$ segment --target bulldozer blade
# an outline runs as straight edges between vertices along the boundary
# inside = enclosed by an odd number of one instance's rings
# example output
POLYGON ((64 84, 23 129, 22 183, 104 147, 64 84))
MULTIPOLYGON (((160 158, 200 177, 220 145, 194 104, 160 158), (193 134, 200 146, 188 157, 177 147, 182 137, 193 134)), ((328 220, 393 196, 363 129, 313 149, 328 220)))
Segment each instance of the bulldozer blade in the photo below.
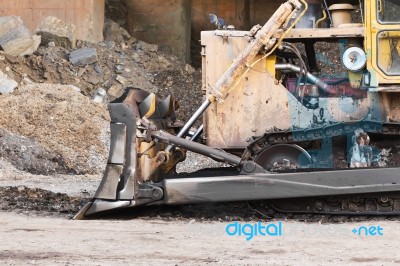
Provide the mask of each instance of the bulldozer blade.
MULTIPOLYGON (((126 200, 128 202, 134 198, 135 183, 136 165, 137 157, 135 145, 136 133, 136 116, 132 107, 125 103, 111 103, 109 107, 111 118, 111 139, 109 155, 107 165, 101 182, 94 196, 94 199, 81 210, 78 214, 91 213, 94 207, 93 203, 97 200, 115 201, 126 200)), ((108 209, 103 207, 94 206, 98 209, 108 209)))
POLYGON ((171 95, 170 95, 167 97, 162 101, 156 104, 156 109, 155 113, 151 116, 148 118, 153 119, 161 119, 165 118, 173 113, 174 109, 174 101, 171 95))
POLYGON ((139 108, 140 116, 143 117, 149 118, 151 116, 156 112, 156 97, 154 93, 151 93, 147 98, 143 100, 143 102, 139 104, 139 108))

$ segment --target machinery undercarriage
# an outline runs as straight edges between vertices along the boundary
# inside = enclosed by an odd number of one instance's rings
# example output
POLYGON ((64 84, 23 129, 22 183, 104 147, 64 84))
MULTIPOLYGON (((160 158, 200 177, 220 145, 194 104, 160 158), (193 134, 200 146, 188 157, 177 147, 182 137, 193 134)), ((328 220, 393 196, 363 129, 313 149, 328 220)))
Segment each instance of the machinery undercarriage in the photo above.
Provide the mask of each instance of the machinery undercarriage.
MULTIPOLYGON (((159 102, 153 94, 131 88, 121 98, 110 104, 111 124, 111 143, 109 160, 103 179, 94 197, 74 218, 80 219, 109 210, 146 205, 167 205, 233 201, 270 200, 270 206, 279 212, 359 215, 400 215, 400 175, 396 159, 389 163, 385 160, 386 150, 395 149, 400 130, 400 119, 391 119, 392 113, 382 112, 379 106, 385 103, 373 89, 374 75, 363 66, 350 74, 349 85, 343 90, 337 85, 341 82, 319 78, 316 73, 317 65, 313 63, 313 49, 308 47, 307 62, 295 46, 287 41, 302 39, 298 30, 288 36, 293 27, 306 13, 307 2, 300 0, 289 0, 281 6, 264 26, 254 27, 250 32, 220 31, 204 36, 213 43, 214 39, 224 45, 236 37, 245 37, 231 47, 244 47, 227 70, 216 80, 205 77, 205 101, 193 116, 184 124, 176 121, 177 103, 171 96, 159 102), (229 164, 234 168, 219 169, 212 171, 201 171, 190 176, 180 176, 175 173, 175 166, 184 159, 187 150, 210 157, 215 160, 229 164), (359 108, 349 116, 333 112, 332 104, 348 99, 359 108), (195 122, 203 115, 205 124, 194 129, 195 122), (291 89, 291 78, 298 76, 296 87, 291 89), (256 88, 250 84, 255 78, 262 87, 256 88), (248 74, 249 70, 258 73, 248 74), (208 86, 210 80, 214 86, 208 86)), ((356 64, 363 54, 351 44, 347 55, 356 64)), ((351 35, 348 42, 357 44, 363 36, 351 35)), ((204 55, 213 50, 212 46, 204 47, 204 55)), ((203 75, 215 72, 203 67, 203 75)), ((230 57, 234 51, 224 48, 230 57)), ((333 35, 335 39, 348 37, 333 35)), ((341 30, 332 29, 335 34, 341 30)))

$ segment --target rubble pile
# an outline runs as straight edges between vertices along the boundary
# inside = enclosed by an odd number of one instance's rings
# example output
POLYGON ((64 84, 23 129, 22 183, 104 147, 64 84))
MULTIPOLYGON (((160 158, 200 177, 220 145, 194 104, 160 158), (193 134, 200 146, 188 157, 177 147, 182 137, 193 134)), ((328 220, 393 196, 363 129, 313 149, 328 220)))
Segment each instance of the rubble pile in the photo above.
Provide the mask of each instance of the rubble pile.
POLYGON ((146 43, 136 39, 116 23, 110 20, 105 21, 104 36, 105 41, 95 44, 80 41, 76 41, 76 47, 72 49, 74 43, 73 28, 58 21, 54 22, 55 18, 49 17, 37 28, 37 33, 42 39, 41 45, 33 54, 24 56, 15 56, 0 50, 0 69, 12 79, 19 83, 25 79, 37 83, 42 83, 72 85, 78 87, 85 96, 92 97, 99 88, 106 91, 110 101, 120 96, 126 87, 134 87, 166 96, 167 94, 178 95, 188 101, 181 111, 181 118, 185 119, 197 106, 201 100, 200 88, 201 78, 199 71, 194 70, 191 66, 183 64, 176 57, 159 52, 157 45, 146 43), (51 27, 45 25, 53 23, 51 27), (59 29, 55 29, 58 25, 59 29))
MULTIPOLYGON (((79 208, 79 199, 88 197, 94 193, 104 171, 108 154, 109 140, 109 116, 106 104, 122 95, 127 87, 133 87, 156 93, 160 99, 171 94, 180 102, 180 108, 177 113, 178 119, 187 120, 201 104, 201 72, 183 63, 173 56, 160 52, 157 45, 146 43, 135 38, 113 21, 107 19, 104 29, 104 41, 96 44, 76 40, 74 26, 66 24, 54 17, 47 17, 36 30, 36 36, 29 32, 19 17, 0 17, 0 183, 0 193, 4 199, 1 209, 6 210, 42 211, 46 212, 73 213, 79 208), (8 44, 12 47, 23 47, 16 44, 30 38, 37 41, 24 49, 6 50, 8 44), (70 197, 58 192, 67 193, 70 197)), ((180 171, 190 171, 201 166, 188 163, 180 171)), ((203 158, 201 162, 210 161, 203 158)))
POLYGON ((10 16, 6 17, 0 17, 0 45, 3 51, 8 54, 14 56, 21 56, 28 55, 34 53, 39 46, 41 42, 41 37, 37 35, 31 35, 31 34, 24 24, 21 18, 16 16, 10 16))
POLYGON ((176 96, 181 103, 179 118, 184 120, 190 116, 200 104, 202 98, 200 89, 201 77, 200 72, 181 62, 176 58, 158 51, 158 46, 138 40, 112 20, 106 20, 104 31, 104 42, 94 44, 75 40, 75 25, 69 25, 54 17, 47 17, 36 30, 36 35, 31 35, 19 17, 0 17, 0 74, 0 160, 10 161, 15 168, 34 174, 48 175, 59 174, 101 174, 104 169, 108 153, 109 131, 109 117, 107 109, 107 103, 121 96, 127 87, 133 87, 156 93, 161 98, 171 94, 176 96), (40 43, 21 53, 8 52, 5 48, 8 43, 15 45, 15 40, 37 37, 40 43))

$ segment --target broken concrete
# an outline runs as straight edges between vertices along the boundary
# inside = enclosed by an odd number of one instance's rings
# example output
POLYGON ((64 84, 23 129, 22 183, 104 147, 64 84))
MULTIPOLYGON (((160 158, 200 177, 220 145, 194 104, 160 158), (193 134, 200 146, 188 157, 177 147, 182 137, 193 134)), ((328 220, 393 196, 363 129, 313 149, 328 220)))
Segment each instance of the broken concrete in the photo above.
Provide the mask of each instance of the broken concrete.
POLYGON ((105 103, 106 99, 107 93, 103 88, 98 88, 95 92, 93 96, 92 97, 93 102, 98 103, 105 103))
POLYGON ((15 135, 28 137, 32 139, 33 143, 27 142, 13 141, 14 137, 0 139, 3 143, 3 147, 10 147, 15 153, 4 155, 8 150, 0 150, 0 156, 14 164, 18 168, 37 174, 69 173, 90 174, 101 173, 104 169, 107 159, 109 140, 109 115, 105 105, 93 103, 89 98, 84 96, 73 87, 69 85, 47 84, 32 84, 20 87, 14 93, 0 96, 0 127, 15 135), (24 151, 17 147, 19 143, 28 148, 24 149, 28 152, 25 156, 28 162, 23 162, 24 151), (36 164, 41 164, 47 160, 49 165, 38 168, 36 164))
POLYGON ((3 46, 2 47, 9 42, 16 39, 29 37, 30 35, 29 31, 25 26, 21 18, 16 16, 7 16, 5 17, 0 17, 0 46, 3 46))
POLYGON ((34 35, 34 36, 15 39, 10 41, 3 45, 2 46, 4 52, 10 55, 15 56, 22 56, 32 54, 37 50, 41 42, 41 37, 37 35, 34 35))
POLYGON ((65 23, 60 19, 56 17, 48 17, 43 20, 36 30, 36 33, 42 37, 42 45, 47 45, 51 42, 55 42, 55 45, 60 46, 66 48, 75 48, 77 40, 75 30, 75 25, 65 23))
POLYGON ((0 72, 0 94, 11 93, 15 90, 14 89, 18 86, 18 83, 12 79, 9 78, 6 74, 1 71, 0 72))
POLYGON ((128 32, 128 31, 121 27, 120 25, 113 21, 109 19, 105 21, 104 29, 103 34, 104 32, 104 41, 113 41, 117 43, 121 43, 127 41, 131 41, 132 43, 137 40, 131 36, 128 32))
POLYGON ((142 50, 146 52, 157 52, 158 50, 158 45, 152 44, 147 43, 142 41, 139 41, 136 46, 137 49, 142 50))
POLYGON ((119 84, 115 84, 109 88, 107 93, 109 97, 109 100, 112 101, 122 96, 124 92, 123 86, 119 84))
POLYGON ((96 63, 98 61, 97 52, 96 48, 88 48, 84 47, 86 48, 81 48, 74 51, 70 53, 69 58, 70 62, 74 65, 80 66, 84 66, 90 64, 96 63))

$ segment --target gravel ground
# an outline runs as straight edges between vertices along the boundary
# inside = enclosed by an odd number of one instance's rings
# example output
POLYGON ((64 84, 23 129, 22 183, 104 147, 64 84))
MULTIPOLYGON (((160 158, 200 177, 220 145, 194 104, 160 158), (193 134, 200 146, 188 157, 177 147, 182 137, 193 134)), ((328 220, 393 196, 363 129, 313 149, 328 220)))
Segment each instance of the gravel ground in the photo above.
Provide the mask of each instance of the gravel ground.
MULTIPOLYGON (((257 236, 247 242, 244 236, 229 236, 224 232, 228 223, 215 221, 205 222, 177 220, 171 221, 136 219, 117 220, 75 221, 51 217, 40 217, 0 212, 0 264, 5 265, 162 265, 361 265, 398 265, 400 261, 399 247, 400 222, 376 221, 340 224, 305 224, 301 222, 282 220, 282 236, 273 237, 267 236, 257 236), (363 226, 379 226, 383 229, 384 236, 359 236, 352 233, 353 229, 363 226)), ((275 223, 280 221, 269 221, 275 223)))

